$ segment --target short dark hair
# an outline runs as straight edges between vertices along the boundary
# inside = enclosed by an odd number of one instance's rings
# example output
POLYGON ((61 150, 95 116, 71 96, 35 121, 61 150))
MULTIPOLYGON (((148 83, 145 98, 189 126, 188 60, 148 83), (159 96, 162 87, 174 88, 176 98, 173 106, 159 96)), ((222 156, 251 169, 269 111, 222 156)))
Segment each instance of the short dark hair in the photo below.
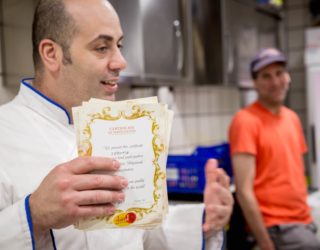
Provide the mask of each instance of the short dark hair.
POLYGON ((251 72, 251 76, 253 80, 256 80, 258 76, 258 72, 251 72))
MULTIPOLYGON (((257 79, 259 74, 261 71, 260 69, 259 71, 253 72, 251 72, 251 76, 253 80, 256 80, 257 79)), ((286 70, 287 72, 286 63, 280 62, 274 62, 274 64, 278 64, 283 66, 285 68, 285 72, 286 70)))
POLYGON ((33 58, 35 70, 43 66, 39 52, 39 46, 40 42, 44 39, 50 39, 60 45, 62 49, 63 53, 63 64, 71 64, 72 62, 69 49, 71 41, 77 31, 76 25, 74 20, 72 16, 66 10, 65 5, 63 0, 39 0, 34 14, 32 29, 33 58))

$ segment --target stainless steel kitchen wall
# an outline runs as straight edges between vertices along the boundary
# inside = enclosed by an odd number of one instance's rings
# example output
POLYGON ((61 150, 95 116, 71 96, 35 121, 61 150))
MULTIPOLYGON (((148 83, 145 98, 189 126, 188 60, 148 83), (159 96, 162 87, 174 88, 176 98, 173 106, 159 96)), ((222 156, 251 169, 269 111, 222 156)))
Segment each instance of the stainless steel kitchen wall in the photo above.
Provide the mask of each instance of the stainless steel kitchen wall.
POLYGON ((119 14, 125 35, 124 48, 123 52, 128 61, 128 68, 124 73, 123 82, 145 85, 208 84, 219 84, 246 85, 250 79, 248 72, 248 61, 259 48, 269 46, 278 46, 279 19, 275 13, 261 12, 255 1, 249 0, 163 0, 159 1, 145 0, 110 0, 119 14))

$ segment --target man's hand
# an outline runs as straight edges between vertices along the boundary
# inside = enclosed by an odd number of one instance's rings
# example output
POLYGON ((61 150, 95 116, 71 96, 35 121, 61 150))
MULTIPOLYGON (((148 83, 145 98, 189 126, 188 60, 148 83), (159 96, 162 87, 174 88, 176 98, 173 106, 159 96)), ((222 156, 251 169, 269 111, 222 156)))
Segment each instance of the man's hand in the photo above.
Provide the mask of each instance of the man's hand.
POLYGON ((75 159, 57 166, 46 176, 40 185, 30 197, 29 203, 30 207, 34 230, 36 238, 40 236, 45 232, 53 228, 63 228, 75 223, 80 219, 111 215, 115 209, 112 203, 122 202, 125 198, 122 190, 127 187, 128 183, 124 178, 118 176, 107 174, 108 172, 114 174, 119 168, 120 164, 113 159, 100 157, 79 157, 75 159), (94 172, 104 171, 104 174, 98 174, 94 172))
POLYGON ((233 206, 233 198, 229 188, 230 183, 230 179, 223 170, 217 167, 217 161, 213 159, 209 159, 206 164, 205 168, 206 184, 204 192, 205 217, 205 221, 203 225, 203 230, 205 233, 205 237, 208 238, 216 232, 222 229, 228 222, 231 215, 232 210, 233 206))

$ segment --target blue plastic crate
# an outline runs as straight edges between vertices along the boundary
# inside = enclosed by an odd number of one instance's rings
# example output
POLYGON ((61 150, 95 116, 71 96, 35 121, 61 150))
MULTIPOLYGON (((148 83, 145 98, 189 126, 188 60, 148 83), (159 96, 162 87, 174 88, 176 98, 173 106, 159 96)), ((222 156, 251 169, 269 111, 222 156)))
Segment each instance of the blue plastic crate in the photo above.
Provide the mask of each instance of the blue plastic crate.
POLYGON ((204 168, 207 158, 198 157, 193 155, 169 155, 167 162, 167 184, 169 193, 179 193, 198 194, 202 194, 204 189, 205 183, 205 175, 204 168))
POLYGON ((214 158, 218 160, 218 166, 224 169, 228 175, 232 178, 232 172, 231 161, 229 151, 229 144, 224 143, 219 145, 204 147, 197 147, 195 151, 190 155, 169 155, 167 162, 167 180, 168 192, 171 193, 198 194, 202 194, 205 186, 205 164, 209 158, 214 158))
POLYGON ((233 174, 231 161, 230 152, 230 147, 228 143, 222 143, 222 144, 211 146, 201 146, 197 147, 193 153, 194 156, 207 158, 213 158, 217 159, 219 167, 223 168, 232 180, 233 174))

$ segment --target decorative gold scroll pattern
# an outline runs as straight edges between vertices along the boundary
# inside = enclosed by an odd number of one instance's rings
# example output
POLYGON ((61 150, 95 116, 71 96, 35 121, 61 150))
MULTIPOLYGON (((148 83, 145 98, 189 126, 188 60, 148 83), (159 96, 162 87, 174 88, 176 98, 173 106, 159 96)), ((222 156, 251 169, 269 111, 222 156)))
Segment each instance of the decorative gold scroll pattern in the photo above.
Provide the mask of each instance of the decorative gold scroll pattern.
POLYGON ((125 119, 130 120, 138 119, 144 117, 148 117, 152 122, 152 132, 153 136, 152 143, 154 158, 152 163, 155 168, 154 178, 153 182, 154 186, 153 196, 154 202, 149 208, 143 208, 135 207, 129 208, 125 211, 121 210, 116 210, 114 214, 108 216, 95 218, 99 220, 104 220, 109 223, 112 223, 112 218, 117 214, 125 212, 135 212, 137 216, 137 221, 143 219, 144 215, 152 212, 155 207, 157 207, 160 198, 162 194, 159 194, 159 190, 160 188, 157 184, 160 179, 165 180, 165 173, 162 171, 158 162, 160 154, 164 151, 165 148, 163 144, 160 143, 160 139, 158 133, 159 129, 159 125, 156 120, 156 118, 152 116, 152 111, 143 110, 139 105, 133 105, 131 109, 131 114, 126 114, 125 111, 119 111, 118 115, 113 116, 110 114, 111 110, 111 107, 107 107, 103 108, 101 112, 89 115, 90 119, 86 125, 82 132, 84 136, 80 144, 79 151, 80 156, 92 156, 92 149, 91 138, 92 136, 91 125, 94 121, 99 120, 115 121, 121 118, 125 119))

